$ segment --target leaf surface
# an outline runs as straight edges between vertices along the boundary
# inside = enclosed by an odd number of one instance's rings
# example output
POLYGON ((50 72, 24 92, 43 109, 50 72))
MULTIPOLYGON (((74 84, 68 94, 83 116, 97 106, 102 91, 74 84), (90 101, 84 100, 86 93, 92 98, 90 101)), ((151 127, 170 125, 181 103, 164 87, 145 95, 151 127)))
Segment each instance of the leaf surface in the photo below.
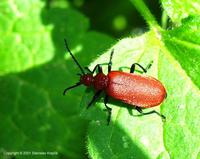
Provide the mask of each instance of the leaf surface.
POLYGON ((200 38, 199 40, 200 32, 200 20, 199 16, 193 16, 195 17, 190 17, 186 19, 182 22, 184 24, 180 27, 176 28, 175 29, 163 32, 162 36, 166 47, 178 62, 191 79, 195 85, 199 88, 200 88, 200 80, 199 76, 200 64, 200 38))
MULTIPOLYGON (((153 30, 139 37, 124 39, 121 40, 108 51, 97 59, 91 66, 91 69, 95 64, 108 62, 110 52, 113 47, 115 51, 113 58, 113 70, 119 70, 123 67, 130 67, 132 63, 137 62, 146 67, 148 63, 153 60, 153 64, 146 74, 158 78, 165 86, 168 94, 167 98, 161 106, 161 113, 167 117, 166 122, 162 123, 161 119, 157 115, 152 115, 140 117, 132 117, 126 107, 131 107, 113 99, 110 99, 109 107, 112 107, 112 120, 110 125, 106 127, 106 122, 107 116, 106 112, 102 111, 104 108, 103 99, 97 101, 95 105, 88 111, 83 110, 82 115, 89 119, 93 120, 90 125, 88 139, 88 150, 91 158, 97 159, 110 157, 111 158, 167 158, 182 158, 180 159, 196 158, 199 153, 200 133, 198 130, 199 124, 199 105, 200 101, 199 80, 198 75, 200 71, 199 62, 199 48, 198 35, 199 17, 190 17, 179 27, 169 31, 160 30, 153 30)), ((82 106, 87 106, 91 99, 93 94, 92 90, 88 90, 85 95, 82 101, 82 106)), ((159 111, 159 106, 152 109, 159 111)), ((151 109, 144 109, 145 113, 151 110, 151 109)), ((136 110, 133 110, 133 114, 138 114, 136 110)), ((122 70, 128 72, 128 69, 122 70)), ((105 71, 107 67, 105 66, 105 71)))
MULTIPOLYGON (((106 158, 110 155, 110 158, 156 158, 161 152, 165 151, 163 143, 162 135, 162 122, 160 118, 155 115, 143 117, 135 117, 131 116, 126 108, 127 107, 132 108, 128 105, 125 105, 118 101, 110 99, 109 107, 113 108, 112 109, 112 120, 109 126, 106 125, 107 114, 103 111, 104 107, 103 100, 100 100, 88 111, 83 110, 82 115, 90 119, 95 120, 91 124, 89 129, 88 142, 88 148, 91 158, 106 158)), ((148 33, 140 37, 124 39, 120 41, 114 46, 115 52, 113 56, 113 70, 117 70, 122 69, 127 72, 130 70, 121 68, 124 67, 129 67, 133 62, 138 62, 142 65, 147 66, 153 59, 153 64, 151 68, 147 73, 157 76, 157 69, 159 49, 156 44, 156 39, 152 38, 153 33, 148 33)), ((106 54, 102 55, 93 65, 96 63, 103 63, 108 62, 109 56, 109 50, 106 54)), ((93 93, 89 93, 85 95, 82 102, 82 106, 87 105, 91 99, 93 93)), ((139 114, 134 110, 132 110, 134 115, 139 114)), ((107 68, 105 65, 105 71, 107 68)))
POLYGON ((181 158, 185 159, 189 158, 196 159, 199 152, 200 142, 200 131, 197 129, 200 125, 199 120, 200 112, 199 114, 200 106, 199 108, 200 98, 200 85, 199 81, 200 63, 199 53, 200 45, 198 36, 199 32, 198 28, 200 24, 199 17, 190 17, 184 21, 182 26, 171 31, 168 31, 163 34, 163 39, 166 47, 168 51, 163 52, 167 55, 170 53, 172 58, 165 58, 165 55, 160 54, 160 72, 159 77, 164 80, 168 89, 168 99, 170 98, 172 100, 167 100, 164 104, 162 108, 163 113, 167 112, 168 116, 168 120, 164 125, 164 140, 165 146, 169 153, 171 158, 181 158), (172 66, 168 67, 171 62, 172 66))
MULTIPOLYGON (((23 151, 49 152, 50 151, 57 152, 57 155, 47 157, 52 158, 71 158, 76 159, 83 158, 87 158, 85 150, 85 138, 88 121, 79 116, 80 108, 80 102, 84 88, 80 87, 72 91, 64 97, 62 94, 64 89, 74 84, 79 79, 76 73, 79 73, 79 70, 67 53, 64 44, 64 38, 67 38, 70 47, 73 53, 83 66, 87 66, 96 55, 101 53, 113 43, 113 39, 106 35, 96 32, 88 32, 89 23, 86 17, 74 9, 70 8, 63 8, 53 7, 49 9, 44 8, 44 4, 38 1, 23 1, 19 0, 15 1, 9 1, 0 2, 5 7, 9 8, 11 2, 14 7, 19 7, 25 18, 29 16, 29 12, 35 12, 36 20, 34 18, 29 18, 24 25, 24 31, 20 20, 21 26, 17 27, 22 30, 16 33, 22 36, 29 38, 29 42, 32 47, 38 47, 40 37, 41 39, 46 37, 37 30, 38 26, 43 29, 51 27, 52 29, 45 33, 50 43, 46 43, 42 45, 43 49, 36 50, 38 57, 43 63, 32 65, 18 69, 18 65, 25 65, 27 61, 35 59, 32 55, 32 51, 27 49, 27 56, 23 58, 26 54, 22 49, 20 53, 15 55, 15 52, 7 52, 3 48, 0 53, 3 61, 13 65, 8 65, 0 64, 3 72, 0 77, 0 141, 0 158, 2 158, 2 153, 14 151, 18 152, 23 151), (18 61, 14 62, 12 56, 16 56, 18 61), (35 34, 38 34, 34 42, 35 34), (26 27, 33 30, 26 30, 26 27), (47 59, 50 55, 51 59, 47 59)), ((19 43, 13 47, 14 50, 29 45, 26 43, 19 43)), ((44 155, 28 155, 28 158, 39 158, 44 159, 44 155)), ((16 158, 27 158, 27 155, 18 156, 17 154, 16 158)), ((9 48, 9 45, 2 40, 4 47, 9 48)), ((2 36, 7 36, 6 32, 2 32, 2 36)), ((3 156, 4 158, 9 156, 3 156)), ((2 23, 1 18, 0 23, 2 23)))
POLYGON ((14 1, 11 0, 7 1, 0 1, 0 34, 1 38, 0 43, 0 60, 1 58, 0 67, 0 76, 12 72, 18 72, 26 70, 35 66, 37 66, 49 61, 54 57, 54 51, 50 35, 51 30, 52 26, 44 26, 40 18, 41 9, 45 4, 38 0, 34 1, 26 1, 22 0, 22 1, 18 0, 14 1))
POLYGON ((163 7, 168 15, 171 19, 172 21, 176 23, 180 23, 182 19, 188 17, 190 15, 199 15, 200 13, 199 9, 200 7, 200 1, 198 0, 161 0, 163 7))

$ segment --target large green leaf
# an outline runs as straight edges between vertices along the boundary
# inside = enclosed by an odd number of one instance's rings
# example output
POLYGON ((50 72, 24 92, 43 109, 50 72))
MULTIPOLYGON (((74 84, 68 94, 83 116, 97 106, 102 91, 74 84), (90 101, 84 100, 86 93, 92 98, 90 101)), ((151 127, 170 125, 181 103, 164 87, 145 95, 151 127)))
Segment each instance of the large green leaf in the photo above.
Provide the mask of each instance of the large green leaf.
POLYGON ((200 20, 199 16, 195 16, 197 17, 190 17, 186 19, 182 22, 183 24, 181 27, 171 30, 163 32, 162 36, 166 47, 174 57, 177 60, 196 86, 200 89, 200 80, 199 76, 200 64, 200 41, 199 36, 200 38, 200 30, 199 32, 200 26, 200 20))
MULTIPOLYGON (((142 36, 133 38, 123 39, 113 46, 115 53, 113 59, 113 70, 119 70, 121 66, 130 67, 132 63, 137 62, 144 66, 153 60, 152 68, 146 74, 156 77, 162 81, 165 86, 168 93, 168 97, 161 106, 161 111, 166 117, 166 122, 162 123, 161 119, 157 115, 152 115, 141 117, 134 117, 129 114, 125 107, 131 106, 123 104, 119 101, 111 100, 109 105, 112 109, 113 114, 111 124, 106 127, 106 120, 107 116, 106 112, 102 111, 104 107, 103 100, 99 100, 89 111, 82 110, 82 115, 89 119, 93 120, 89 128, 88 141, 88 150, 91 157, 95 159, 104 158, 132 158, 179 158, 183 159, 194 158, 199 154, 200 132, 198 128, 200 125, 199 121, 200 111, 199 102, 200 104, 199 80, 198 75, 200 71, 199 62, 199 58, 198 27, 200 23, 198 17, 194 17, 186 20, 180 27, 170 31, 166 31, 154 29, 142 36)), ((101 56, 93 63, 91 67, 98 63, 103 63, 108 62, 110 50, 101 56)), ((87 106, 91 99, 93 94, 92 90, 88 90, 85 95, 82 101, 82 106, 87 106)), ((138 114, 134 109, 132 114, 138 114)), ((158 107, 152 109, 158 110, 158 107)), ((143 110, 146 112, 151 110, 143 110)), ((128 72, 130 70, 123 70, 128 72)))
POLYGON ((185 18, 190 15, 195 15, 200 14, 200 9, 199 11, 200 5, 200 1, 198 0, 161 0, 163 7, 166 12, 172 20, 173 22, 177 22, 178 23, 184 18, 185 18))
MULTIPOLYGON (((112 120, 109 127, 106 123, 107 114, 103 111, 104 107, 103 100, 99 100, 94 107, 86 111, 86 107, 94 93, 88 88, 85 94, 80 107, 80 101, 82 97, 83 87, 73 90, 63 97, 62 93, 63 89, 73 84, 80 79, 73 74, 80 71, 74 63, 68 54, 63 61, 64 52, 63 38, 67 38, 70 48, 84 67, 104 51, 105 53, 92 63, 91 68, 98 63, 107 63, 111 49, 105 51, 113 42, 112 38, 96 32, 88 32, 89 24, 87 18, 72 8, 68 4, 64 7, 43 8, 44 3, 39 1, 12 0, 0 2, 0 35, 2 36, 0 52, 0 84, 0 152, 21 151, 55 151, 59 153, 52 158, 86 158, 85 149, 85 136, 88 132, 87 141, 88 150, 91 158, 128 158, 161 159, 175 158, 188 159, 199 158, 200 137, 199 126, 200 111, 199 105, 200 101, 199 82, 198 75, 200 71, 199 58, 199 29, 200 21, 198 17, 192 17, 183 21, 181 27, 168 31, 159 30, 159 27, 154 28, 155 23, 152 23, 150 32, 138 37, 123 39, 113 46, 115 50, 113 65, 114 70, 121 69, 126 72, 130 70, 121 67, 130 67, 131 63, 138 62, 144 66, 153 61, 153 65, 147 74, 155 77, 162 81, 168 91, 168 97, 161 106, 161 111, 167 118, 164 124, 157 115, 141 117, 133 117, 126 108, 130 106, 110 98, 109 106, 113 108, 112 120), (87 122, 83 117, 92 120, 88 130, 86 130, 87 122), (80 109, 83 114, 80 118, 80 109)), ((174 19, 176 23, 184 17, 181 12, 180 18, 174 19)), ((27 158, 27 156, 17 156, 17 158, 27 158)), ((140 9, 146 10, 144 4, 140 9)), ((194 13, 189 10, 186 15, 194 13)), ((138 0, 139 7, 143 2, 138 0)), ((103 66, 105 72, 108 66, 103 66)), ((132 114, 138 114, 134 109, 132 114)), ((45 156, 35 156, 43 159, 45 156)), ((154 108, 159 112, 159 107, 154 108)), ((148 16, 148 12, 142 16, 148 16)), ((36 158, 29 155, 28 158, 36 158)))
MULTIPOLYGON (((104 107, 103 101, 100 100, 91 110, 87 111, 83 111, 83 115, 90 119, 96 120, 90 126, 89 130, 88 141, 88 148, 91 158, 106 158, 110 155, 110 158, 155 158, 161 153, 165 150, 163 145, 162 132, 162 122, 159 117, 154 115, 145 117, 134 117, 130 115, 125 107, 131 107, 122 103, 118 101, 112 100, 109 106, 112 107, 112 120, 109 126, 106 125, 106 120, 107 116, 106 112, 102 111, 104 107), (98 106, 100 110, 97 109, 98 106)), ((157 71, 159 48, 157 44, 156 38, 153 38, 154 34, 153 33, 149 33, 140 37, 134 38, 123 39, 113 47, 115 51, 113 58, 113 70, 118 70, 121 66, 128 67, 133 63, 137 61, 138 62, 145 66, 153 60, 152 68, 147 73, 151 75, 157 76, 157 71)), ((95 63, 104 63, 108 61, 109 57, 109 51, 107 53, 99 58, 95 63)), ((86 106, 91 99, 93 93, 85 95, 87 96, 83 99, 82 106, 86 106)), ((138 113, 133 110, 133 115, 138 113)), ((125 72, 130 71, 125 69, 124 69, 125 72)))
POLYGON ((41 8, 45 5, 39 0, 33 0, 27 1, 23 0, 9 1, 4 1, 4 0, 0 2, 0 34, 1 38, 0 43, 0 60, 1 58, 0 67, 0 75, 12 72, 18 72, 23 71, 35 66, 40 65, 51 60, 54 55, 54 51, 50 35, 51 29, 53 27, 42 25, 40 16, 41 12, 41 8))
POLYGON ((168 119, 164 126, 164 140, 165 146, 169 153, 172 158, 184 158, 182 159, 192 158, 190 159, 196 158, 199 152, 200 142, 200 131, 197 129, 200 125, 200 86, 199 72, 200 72, 200 52, 199 30, 200 22, 200 17, 192 17, 185 20, 182 26, 171 31, 163 32, 163 40, 165 45, 167 49, 164 53, 160 55, 160 68, 161 66, 159 77, 163 80, 165 79, 168 90, 169 98, 172 100, 167 100, 163 107, 163 112, 168 114, 168 119), (165 58, 166 54, 168 58, 165 58), (171 55, 169 58, 169 53, 171 55), (168 64, 172 64, 171 66, 168 64))
MULTIPOLYGON (((75 75, 80 71, 66 52, 63 40, 66 36, 71 49, 77 58, 83 66, 87 66, 96 55, 101 53, 113 43, 113 39, 106 35, 100 33, 87 31, 89 24, 87 18, 72 8, 51 8, 47 10, 42 3, 35 1, 19 1, 4 1, 4 7, 9 7, 11 3, 15 8, 19 2, 25 5, 18 5, 24 8, 24 15, 28 14, 27 9, 33 7, 32 12, 38 11, 37 20, 33 25, 34 16, 27 18, 26 27, 36 29, 33 26, 39 25, 43 28, 47 28, 51 25, 53 29, 46 33, 51 43, 46 43, 41 47, 46 48, 53 48, 52 50, 46 49, 37 49, 37 54, 43 61, 43 65, 33 65, 16 71, 12 69, 25 64, 30 59, 35 59, 32 55, 22 59, 23 51, 16 55, 19 61, 16 64, 11 57, 16 53, 11 51, 8 55, 5 49, 1 50, 0 54, 9 56, 5 58, 1 58, 2 62, 7 61, 13 65, 2 65, 3 75, 0 76, 0 139, 0 158, 2 158, 2 154, 7 152, 34 151, 44 152, 49 151, 57 151, 58 155, 47 157, 54 158, 70 158, 74 159, 83 158, 87 158, 85 150, 85 143, 86 129, 88 121, 79 116, 80 108, 80 102, 83 91, 83 87, 78 88, 71 92, 65 96, 62 95, 64 89, 74 84, 79 78, 75 75), (45 57, 51 56, 51 61, 47 63, 45 57), (38 6, 33 6, 36 2, 42 4, 38 6), (52 59, 52 54, 55 57, 52 59), (6 72, 10 74, 5 75, 6 72), (10 72, 16 72, 11 74, 10 72)), ((36 30, 29 33, 30 43, 33 47, 37 47, 34 41, 35 34, 39 35, 36 40, 39 44, 40 38, 44 36, 36 30)), ((42 155, 41 156, 25 155, 21 156, 17 155, 16 158, 47 158, 42 155)), ((19 43, 18 46, 13 47, 14 51, 23 46, 27 47, 27 43, 23 44, 19 43)), ((20 32, 20 36, 26 36, 27 32, 25 30, 20 32)), ((7 36, 6 32, 2 32, 2 37, 7 36)), ((32 53, 32 50, 27 50, 28 55, 32 53)), ((4 42, 3 47, 10 47, 4 42)), ((23 27, 18 27, 22 30, 23 27)), ((3 155, 7 158, 9 156, 3 155)), ((2 23, 1 18, 0 23, 2 23)))
MULTIPOLYGON (((1 134, 0 135, 0 148, 7 152, 14 151, 38 151, 36 152, 45 151, 45 152, 52 151, 57 151, 59 154, 53 157, 58 159, 61 154, 71 158, 80 158, 84 153, 84 133, 86 126, 86 121, 80 118, 78 115, 79 106, 78 101, 73 103, 73 108, 69 103, 76 95, 76 99, 81 92, 75 92, 68 98, 62 97, 62 92, 65 87, 65 78, 69 75, 66 71, 68 67, 64 67, 64 62, 60 63, 56 63, 33 69, 22 74, 5 76, 0 78, 1 83, 0 112, 1 116, 0 127, 1 134), (75 147, 74 142, 79 143, 79 148, 75 147), (79 132, 75 131, 78 127, 79 132), (56 75, 57 79, 53 79, 56 75)), ((40 158, 44 158, 44 156, 37 156, 40 158)), ((29 154, 28 158, 33 158, 29 154)), ((21 157, 26 158, 26 155, 21 157)))

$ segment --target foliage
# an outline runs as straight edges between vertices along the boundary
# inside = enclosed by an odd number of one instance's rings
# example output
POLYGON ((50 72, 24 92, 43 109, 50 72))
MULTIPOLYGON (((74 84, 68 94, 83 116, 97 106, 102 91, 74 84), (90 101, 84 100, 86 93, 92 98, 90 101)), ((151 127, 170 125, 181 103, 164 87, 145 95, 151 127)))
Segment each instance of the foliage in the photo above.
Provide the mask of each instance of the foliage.
MULTIPOLYGON (((36 151, 40 152, 53 151, 59 152, 54 158, 81 158, 86 157, 86 149, 84 148, 86 131, 87 125, 87 121, 80 117, 80 100, 83 92, 83 88, 79 88, 69 94, 69 96, 62 96, 63 89, 70 85, 75 81, 78 80, 74 74, 77 70, 69 56, 65 58, 64 38, 67 37, 70 46, 83 65, 88 65, 95 56, 94 52, 98 54, 110 46, 113 41, 109 36, 93 31, 88 31, 89 25, 88 19, 80 13, 70 7, 64 8, 53 7, 47 10, 44 3, 38 0, 27 1, 18 0, 16 1, 0 1, 0 10, 1 50, 0 55, 1 59, 0 70, 0 95, 0 150, 2 153, 16 151, 36 151), (57 18, 58 14, 60 18, 57 18)), ((27 156, 15 156, 21 158, 27 158, 27 156)), ((36 156, 38 158, 44 158, 44 156, 36 156)))
MULTIPOLYGON (((150 30, 140 36, 135 36, 119 40, 116 44, 110 36, 91 30, 88 18, 78 11, 67 1, 55 1, 47 8, 44 1, 38 0, 10 0, 0 2, 0 33, 1 37, 0 44, 0 96, 0 152, 19 151, 58 151, 57 155, 52 158, 87 158, 87 154, 94 159, 114 158, 119 159, 129 158, 142 159, 166 159, 170 158, 191 159, 200 158, 199 148, 200 144, 200 109, 199 105, 200 101, 200 81, 199 77, 200 67, 200 43, 199 36, 200 21, 198 8, 200 2, 193 0, 162 0, 161 3, 165 12, 171 20, 173 25, 166 29, 159 25, 144 2, 140 0, 130 0, 146 21, 150 30), (72 51, 83 66, 90 65, 91 69, 98 63, 107 63, 111 49, 115 50, 113 58, 113 69, 127 71, 124 67, 129 67, 132 63, 137 62, 145 66, 153 60, 153 65, 147 74, 158 78, 166 87, 168 96, 164 103, 159 107, 154 108, 166 116, 166 122, 163 122, 156 114, 143 117, 132 117, 129 112, 138 113, 134 110, 127 109, 128 105, 110 98, 109 105, 112 109, 112 120, 109 126, 106 125, 107 113, 103 111, 104 107, 102 97, 89 111, 85 109, 94 93, 90 88, 84 92, 83 87, 76 88, 63 97, 62 93, 63 89, 73 84, 79 80, 75 75, 78 69, 69 55, 65 55, 63 38, 66 38, 72 51)), ((27 156, 15 156, 21 158, 27 158, 27 156)), ((105 73, 108 66, 104 66, 105 73)), ((44 158, 44 156, 37 156, 37 158, 44 158)), ((36 156, 28 156, 33 159, 36 156)))
MULTIPOLYGON (((150 31, 141 36, 132 38, 123 39, 113 46, 115 50, 113 63, 114 69, 118 69, 122 66, 129 66, 136 61, 144 65, 153 60, 153 67, 148 72, 148 74, 158 78, 164 83, 168 93, 168 98, 161 106, 161 111, 167 118, 166 122, 162 123, 160 118, 154 115, 137 118, 130 116, 125 107, 129 107, 119 102, 111 102, 110 106, 113 110, 112 121, 109 127, 105 127, 106 119, 106 113, 102 112, 101 116, 99 111, 94 108, 88 116, 84 110, 82 115, 94 121, 90 124, 88 138, 88 151, 92 159, 103 158, 144 158, 179 158, 183 159, 194 158, 198 158, 199 153, 200 133, 197 128, 200 126, 199 117, 199 105, 200 101, 199 92, 199 73, 200 69, 199 36, 199 17, 195 16, 189 17, 183 20, 181 25, 170 30, 164 30, 159 26, 150 12, 143 2, 139 0, 132 0, 133 3, 149 24, 150 31)), ((97 63, 102 63, 109 58, 110 50, 92 63, 92 67, 97 63)), ((103 100, 97 102, 96 106, 102 110, 104 107, 103 100)), ((89 102, 88 98, 89 94, 86 94, 82 106, 89 102)), ((188 15, 191 13, 188 10, 188 15)), ((133 110, 135 114, 138 113, 133 110)), ((179 3, 184 4, 184 2, 179 3)))

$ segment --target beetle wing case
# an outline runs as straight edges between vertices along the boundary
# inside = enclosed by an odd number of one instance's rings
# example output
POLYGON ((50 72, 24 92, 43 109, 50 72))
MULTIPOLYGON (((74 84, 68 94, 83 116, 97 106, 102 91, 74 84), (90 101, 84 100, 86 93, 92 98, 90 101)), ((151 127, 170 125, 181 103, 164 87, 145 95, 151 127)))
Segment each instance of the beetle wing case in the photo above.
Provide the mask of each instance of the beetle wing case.
POLYGON ((108 86, 106 89, 106 94, 116 99, 122 100, 125 103, 145 108, 156 106, 160 104, 164 99, 166 95, 166 91, 164 87, 161 82, 156 79, 152 77, 141 75, 134 74, 117 71, 112 71, 108 73, 109 81, 108 86))

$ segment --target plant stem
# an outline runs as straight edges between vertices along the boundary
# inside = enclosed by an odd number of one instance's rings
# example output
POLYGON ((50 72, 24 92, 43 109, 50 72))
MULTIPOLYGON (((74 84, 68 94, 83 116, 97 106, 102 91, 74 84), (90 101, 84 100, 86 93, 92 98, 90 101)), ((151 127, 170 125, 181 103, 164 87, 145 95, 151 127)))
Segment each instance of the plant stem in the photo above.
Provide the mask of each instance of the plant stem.
POLYGON ((144 0, 130 0, 135 7, 138 11, 144 18, 148 24, 150 28, 160 28, 160 27, 155 19, 155 18, 150 11, 146 5, 143 1, 144 0))

